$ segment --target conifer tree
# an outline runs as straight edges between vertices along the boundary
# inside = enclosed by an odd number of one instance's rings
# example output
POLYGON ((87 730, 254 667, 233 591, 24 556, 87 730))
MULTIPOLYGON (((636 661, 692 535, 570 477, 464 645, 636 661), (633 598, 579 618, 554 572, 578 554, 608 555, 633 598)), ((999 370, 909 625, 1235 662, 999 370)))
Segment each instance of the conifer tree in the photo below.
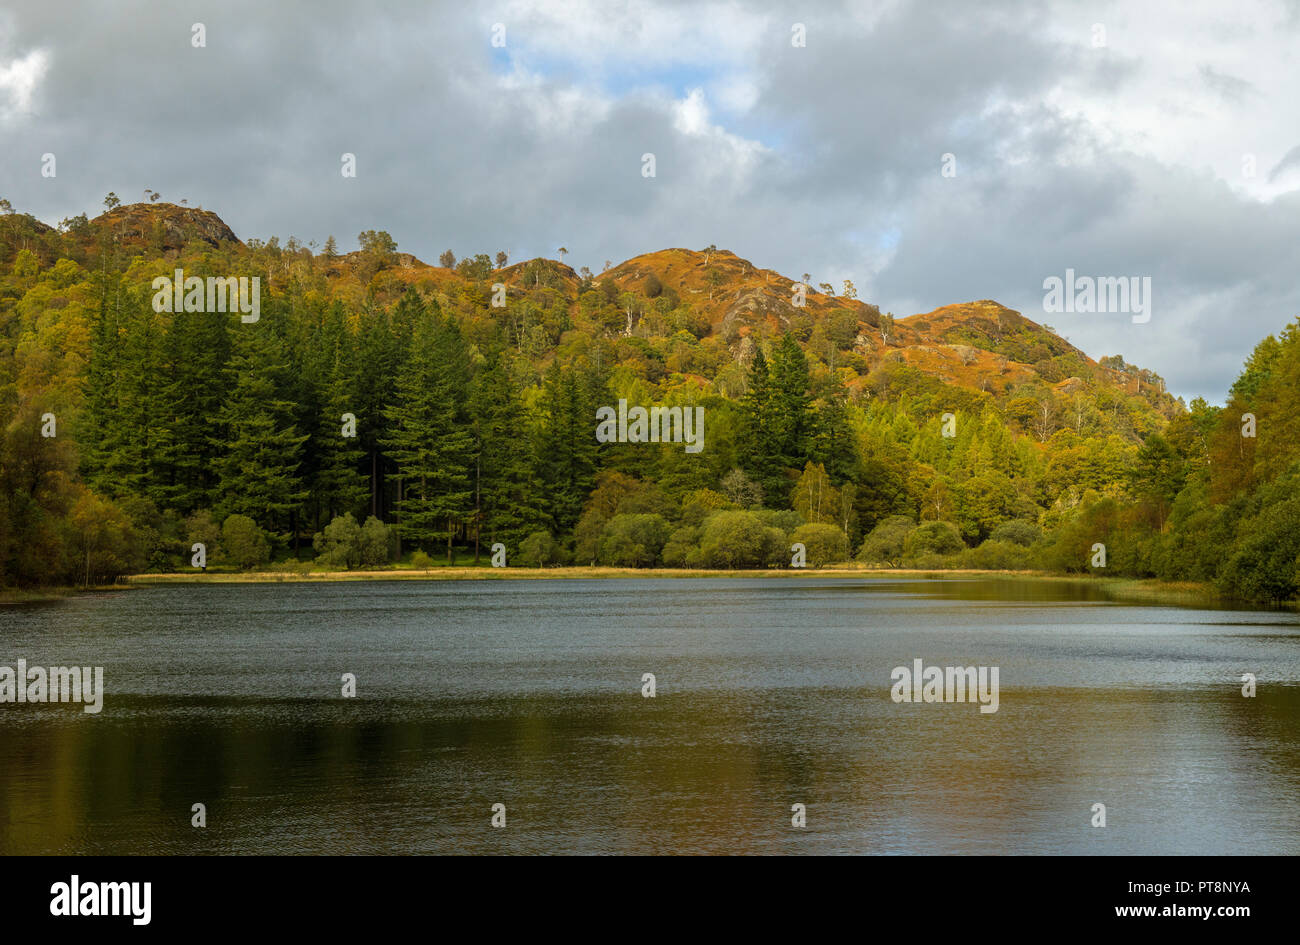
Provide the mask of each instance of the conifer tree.
POLYGON ((503 353, 494 351, 474 379, 471 403, 474 431, 476 529, 475 534, 476 560, 479 534, 486 543, 503 542, 511 552, 517 551, 524 538, 540 528, 546 517, 542 507, 543 489, 532 451, 527 448, 528 431, 520 400, 503 353))
POLYGON ((135 286, 124 294, 125 314, 119 330, 122 339, 121 366, 116 383, 118 392, 117 441, 109 467, 115 495, 138 495, 150 499, 160 508, 171 505, 175 496, 173 467, 176 457, 174 422, 175 379, 169 354, 166 322, 173 316, 154 312, 148 287, 135 286))
POLYGON ((787 332, 774 353, 770 373, 772 437, 782 466, 788 469, 801 468, 808 457, 813 429, 813 416, 809 391, 809 371, 805 355, 794 336, 787 332))
POLYGON ((354 368, 356 407, 353 411, 358 419, 359 444, 364 454, 363 466, 369 480, 369 515, 388 520, 391 507, 388 496, 388 484, 391 464, 381 440, 387 424, 384 412, 394 396, 399 362, 388 313, 362 310, 356 341, 356 357, 354 368))
POLYGON ((120 442, 117 378, 121 369, 120 322, 117 306, 111 305, 108 279, 102 279, 100 286, 100 307, 90 326, 88 360, 82 383, 82 391, 85 406, 82 421, 84 433, 81 454, 82 470, 87 482, 103 494, 112 494, 115 474, 121 471, 117 454, 120 442))
POLYGON ((772 381, 767 361, 759 345, 749 367, 747 389, 741 400, 742 418, 742 467, 762 489, 766 503, 778 502, 782 491, 781 456, 777 440, 772 381))
POLYGON ((216 459, 220 456, 221 419, 226 393, 226 368, 230 351, 228 325, 236 316, 220 313, 180 313, 173 314, 171 330, 168 335, 168 356, 174 376, 173 395, 169 400, 174 448, 173 473, 173 495, 175 508, 183 514, 211 506, 217 481, 216 459))
POLYGON ((448 564, 452 559, 452 544, 459 524, 470 518, 473 509, 471 469, 473 437, 466 421, 465 406, 469 376, 467 347, 457 325, 436 312, 420 320, 413 327, 408 359, 399 372, 395 403, 384 411, 388 429, 382 441, 395 464, 399 485, 398 532, 426 550, 436 541, 445 542, 448 564))
POLYGON ((276 329, 283 317, 279 305, 263 303, 261 319, 255 323, 239 323, 231 338, 232 353, 226 370, 227 394, 221 420, 227 449, 220 463, 219 510, 222 519, 232 514, 246 515, 264 529, 282 538, 294 525, 296 515, 307 495, 299 474, 306 435, 298 433, 293 417, 293 404, 283 395, 287 387, 285 347, 276 329))
POLYGON ((556 532, 571 530, 581 516, 583 507, 594 484, 597 467, 597 442, 595 438, 595 418, 598 384, 592 378, 581 378, 573 368, 563 369, 554 362, 545 376, 541 401, 543 417, 538 446, 551 518, 556 532))
POLYGON ((325 317, 321 332, 323 341, 319 355, 323 363, 318 378, 319 387, 315 400, 320 404, 312 436, 316 459, 312 493, 324 521, 329 522, 337 515, 361 511, 367 492, 367 476, 362 470, 365 454, 357 428, 358 399, 355 395, 353 340, 347 331, 342 306, 336 302, 325 317), (351 423, 345 423, 344 415, 351 415, 351 423))
POLYGON ((848 410, 846 405, 847 393, 841 380, 836 376, 831 387, 816 413, 814 454, 818 462, 822 463, 833 482, 844 483, 854 478, 858 471, 857 451, 849 424, 848 410))

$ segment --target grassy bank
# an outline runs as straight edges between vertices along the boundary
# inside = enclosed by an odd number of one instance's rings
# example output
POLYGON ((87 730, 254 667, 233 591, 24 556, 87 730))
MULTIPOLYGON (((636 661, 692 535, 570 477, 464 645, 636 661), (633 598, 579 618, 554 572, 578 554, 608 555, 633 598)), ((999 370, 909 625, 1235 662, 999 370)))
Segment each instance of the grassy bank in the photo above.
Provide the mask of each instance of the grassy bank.
POLYGON ((116 585, 80 587, 69 587, 65 586, 30 588, 0 588, 0 605, 55 601, 87 592, 100 592, 112 590, 121 591, 125 589, 124 585, 116 585))
POLYGON ((1219 607, 1232 605, 1261 607, 1265 605, 1232 600, 1219 593, 1212 584, 1195 582, 1175 582, 1152 579, 1064 576, 1064 575, 1034 575, 1044 580, 1093 586, 1103 591, 1108 598, 1117 602, 1191 606, 1219 607))
POLYGON ((895 576, 925 576, 938 577, 958 574, 975 576, 1010 575, 1018 573, 985 571, 942 572, 898 569, 836 568, 808 569, 734 570, 677 569, 663 568, 647 569, 587 566, 545 568, 481 567, 437 567, 423 570, 399 569, 336 571, 320 570, 305 571, 268 569, 244 572, 187 572, 135 575, 126 580, 133 584, 207 583, 247 583, 386 580, 454 580, 587 579, 629 578, 652 579, 747 577, 768 578, 895 576))

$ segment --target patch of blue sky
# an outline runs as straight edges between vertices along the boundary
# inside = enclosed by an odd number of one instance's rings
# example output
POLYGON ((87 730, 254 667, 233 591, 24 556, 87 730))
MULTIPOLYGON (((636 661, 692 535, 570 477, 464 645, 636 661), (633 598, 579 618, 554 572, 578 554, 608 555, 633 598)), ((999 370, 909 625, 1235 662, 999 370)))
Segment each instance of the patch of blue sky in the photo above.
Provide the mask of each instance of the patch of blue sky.
POLYGON ((683 96, 692 88, 699 87, 707 89, 726 77, 728 70, 718 65, 671 62, 646 64, 630 59, 612 57, 595 64, 516 45, 502 48, 493 48, 491 54, 493 68, 502 75, 514 73, 516 62, 526 73, 560 81, 580 80, 595 87, 610 97, 619 98, 646 89, 666 90, 677 97, 683 96))
POLYGON ((841 234, 842 238, 857 249, 869 255, 888 253, 897 248, 902 239, 902 227, 896 224, 886 224, 878 226, 872 225, 856 227, 841 234))
POLYGON ((886 251, 891 251, 897 248, 901 241, 902 231, 901 227, 894 226, 886 229, 879 232, 876 236, 875 242, 878 249, 886 251))
POLYGON ((733 69, 721 64, 667 63, 648 64, 610 59, 593 68, 590 64, 535 50, 515 46, 492 49, 493 70, 504 76, 514 74, 517 65, 523 72, 551 81, 586 85, 613 99, 627 98, 642 92, 653 92, 683 101, 695 88, 703 91, 711 122, 745 138, 757 141, 771 150, 781 150, 787 143, 790 131, 769 120, 731 108, 722 90, 734 77, 733 69))

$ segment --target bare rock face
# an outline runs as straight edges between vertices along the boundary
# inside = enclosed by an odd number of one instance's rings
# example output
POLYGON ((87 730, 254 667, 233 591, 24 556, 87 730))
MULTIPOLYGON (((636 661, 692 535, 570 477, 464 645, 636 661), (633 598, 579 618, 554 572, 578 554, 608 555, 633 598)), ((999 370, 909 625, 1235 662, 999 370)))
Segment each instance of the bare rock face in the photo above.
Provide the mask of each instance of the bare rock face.
POLYGON ((51 232, 54 228, 33 216, 29 214, 17 214, 17 219, 21 220, 23 224, 37 234, 40 235, 51 232))
POLYGON ((788 326, 791 317, 797 312, 788 295, 761 288, 739 290, 723 314, 722 328, 724 332, 731 326, 752 325, 774 316, 783 328, 788 326))
POLYGON ((92 224, 108 226, 120 240, 148 242, 155 239, 155 234, 161 229, 162 247, 169 250, 180 250, 188 241, 201 240, 216 248, 223 242, 242 243, 220 217, 210 211, 167 203, 136 203, 115 208, 93 219, 92 224))
POLYGON ((974 363, 978 358, 978 349, 972 346, 963 344, 953 344, 948 346, 962 363, 966 365, 974 363))

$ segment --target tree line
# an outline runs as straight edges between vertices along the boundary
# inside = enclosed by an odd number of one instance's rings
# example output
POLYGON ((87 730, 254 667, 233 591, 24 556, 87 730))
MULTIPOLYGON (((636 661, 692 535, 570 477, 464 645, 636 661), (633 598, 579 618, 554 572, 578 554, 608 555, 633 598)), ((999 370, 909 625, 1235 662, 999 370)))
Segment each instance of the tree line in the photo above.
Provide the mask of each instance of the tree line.
POLYGON ((635 290, 586 273, 569 295, 561 273, 539 260, 524 266, 504 308, 491 305, 489 257, 467 257, 455 284, 404 277, 391 238, 371 231, 354 266, 291 243, 186 247, 180 255, 152 246, 129 254, 83 221, 61 233, 9 231, 0 286, 0 584, 99 583, 129 571, 191 568, 194 542, 211 548, 211 564, 250 568, 274 560, 348 567, 479 562, 500 542, 512 564, 713 567, 789 567, 796 542, 811 566, 854 560, 876 566, 1023 568, 1098 572, 1093 546, 1107 547, 1106 573, 1213 582, 1231 594, 1260 600, 1296 597, 1300 502, 1296 497, 1300 355, 1295 325, 1259 344, 1221 409, 1197 400, 1164 416, 1142 397, 1096 382, 1067 397, 1041 381, 1000 396, 947 384, 895 357, 862 358, 847 309, 821 324, 717 333, 657 278, 635 290), (264 289, 259 322, 211 312, 154 312, 149 281, 179 265, 195 275, 262 275, 264 289), (694 456, 674 444, 597 443, 596 408, 628 403, 704 406, 708 447, 694 456))

